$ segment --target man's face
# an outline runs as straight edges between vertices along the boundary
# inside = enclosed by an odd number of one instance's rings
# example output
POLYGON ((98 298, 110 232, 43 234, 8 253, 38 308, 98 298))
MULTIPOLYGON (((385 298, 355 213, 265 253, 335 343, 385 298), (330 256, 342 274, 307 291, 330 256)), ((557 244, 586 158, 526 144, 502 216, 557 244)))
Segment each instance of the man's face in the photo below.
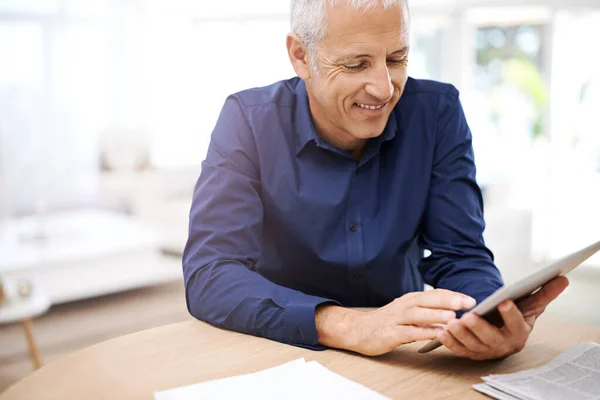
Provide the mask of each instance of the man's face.
POLYGON ((367 10, 355 10, 344 1, 333 7, 328 4, 327 35, 318 45, 316 57, 319 72, 312 71, 306 81, 312 115, 318 131, 336 139, 337 142, 350 143, 376 137, 383 132, 390 114, 403 92, 407 79, 407 62, 409 39, 408 12, 399 6, 386 9, 381 6, 367 10))

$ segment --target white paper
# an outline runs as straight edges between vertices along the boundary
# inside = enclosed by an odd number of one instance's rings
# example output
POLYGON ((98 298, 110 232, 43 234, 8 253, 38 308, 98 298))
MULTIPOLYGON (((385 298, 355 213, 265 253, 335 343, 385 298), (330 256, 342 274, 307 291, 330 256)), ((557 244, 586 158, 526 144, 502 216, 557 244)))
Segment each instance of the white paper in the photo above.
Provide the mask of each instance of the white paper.
POLYGON ((313 400, 334 398, 376 400, 383 400, 387 398, 361 385, 331 371, 315 361, 307 362, 302 358, 276 367, 249 374, 232 377, 191 385, 154 393, 155 400, 228 399, 260 400, 281 399, 309 399, 313 400))
MULTIPOLYGON (((594 343, 586 343, 574 347, 562 353, 542 367, 505 375, 491 375, 483 378, 485 383, 476 385, 475 389, 481 392, 495 390, 519 399, 536 400, 561 400, 565 399, 574 400, 580 399, 589 400, 600 400, 600 344, 594 343)), ((492 397, 496 396, 486 393, 492 397)))
POLYGON ((473 388, 479 392, 494 398, 498 400, 520 400, 520 398, 507 393, 497 389, 485 383, 481 383, 479 384, 473 385, 473 388))

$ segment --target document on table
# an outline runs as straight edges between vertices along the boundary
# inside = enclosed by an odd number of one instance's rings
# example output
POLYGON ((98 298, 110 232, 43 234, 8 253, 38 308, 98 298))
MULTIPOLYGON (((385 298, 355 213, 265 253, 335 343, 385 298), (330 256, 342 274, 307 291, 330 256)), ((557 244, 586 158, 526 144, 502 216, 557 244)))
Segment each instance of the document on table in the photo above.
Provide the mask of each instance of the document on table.
POLYGON ((337 374, 331 371, 315 361, 307 362, 302 358, 276 367, 249 374, 237 376, 161 391, 154 392, 154 400, 225 399, 263 400, 278 399, 309 399, 313 400, 339 398, 347 399, 384 400, 388 398, 366 387, 337 374))
POLYGON ((532 400, 562 400, 566 399, 573 400, 583 399, 588 400, 600 400, 600 344, 592 342, 578 345, 560 354, 542 367, 510 374, 483 376, 484 383, 473 385, 474 389, 493 398, 501 400, 513 400, 517 399, 532 400))

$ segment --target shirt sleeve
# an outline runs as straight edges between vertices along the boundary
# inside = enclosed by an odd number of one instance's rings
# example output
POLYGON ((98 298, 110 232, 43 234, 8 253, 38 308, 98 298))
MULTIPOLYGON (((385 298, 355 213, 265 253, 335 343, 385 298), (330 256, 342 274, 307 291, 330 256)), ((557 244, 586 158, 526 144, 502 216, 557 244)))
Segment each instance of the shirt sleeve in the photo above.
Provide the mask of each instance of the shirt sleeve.
POLYGON ((483 215, 483 201, 481 191, 476 181, 476 170, 472 145, 472 136, 455 88, 451 87, 449 91, 440 101, 434 152, 434 162, 428 201, 422 227, 421 242, 422 247, 431 251, 431 255, 422 261, 420 269, 426 283, 437 288, 442 288, 463 293, 475 298, 479 303, 503 285, 503 280, 493 261, 493 255, 484 243, 483 234, 485 226, 483 215))
POLYGON ((183 268, 187 307, 192 316, 219 327, 313 349, 324 349, 318 342, 315 321, 315 310, 318 305, 326 303, 337 303, 328 299, 312 296, 277 285, 256 272, 257 261, 261 256, 261 245, 263 230, 263 208, 258 155, 251 130, 237 97, 229 97, 225 104, 212 135, 206 159, 202 165, 202 170, 195 188, 190 215, 189 235, 183 256, 183 268))

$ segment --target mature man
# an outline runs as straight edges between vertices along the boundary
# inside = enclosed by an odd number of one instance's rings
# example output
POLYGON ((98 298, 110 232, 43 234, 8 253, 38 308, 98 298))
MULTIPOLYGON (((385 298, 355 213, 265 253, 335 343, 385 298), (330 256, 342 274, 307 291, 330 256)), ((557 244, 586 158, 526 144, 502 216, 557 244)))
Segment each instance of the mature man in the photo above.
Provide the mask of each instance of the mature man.
POLYGON ((216 126, 196 189, 191 212, 189 237, 183 260, 187 303, 191 314, 214 325, 314 349, 336 347, 372 356, 388 352, 404 343, 438 337, 455 354, 475 359, 501 358, 521 349, 543 308, 567 286, 566 278, 557 279, 517 308, 511 301, 499 307, 506 326, 498 329, 471 313, 463 313, 502 286, 502 279, 483 240, 482 198, 476 180, 470 133, 454 86, 408 78, 409 14, 404 0, 292 0, 292 33, 287 36, 288 55, 298 77, 262 88, 246 90, 228 97, 216 126), (437 289, 423 292, 424 281, 437 289), (360 311, 351 307, 376 307, 370 311, 360 311), (424 249, 432 253, 424 259, 424 249))

